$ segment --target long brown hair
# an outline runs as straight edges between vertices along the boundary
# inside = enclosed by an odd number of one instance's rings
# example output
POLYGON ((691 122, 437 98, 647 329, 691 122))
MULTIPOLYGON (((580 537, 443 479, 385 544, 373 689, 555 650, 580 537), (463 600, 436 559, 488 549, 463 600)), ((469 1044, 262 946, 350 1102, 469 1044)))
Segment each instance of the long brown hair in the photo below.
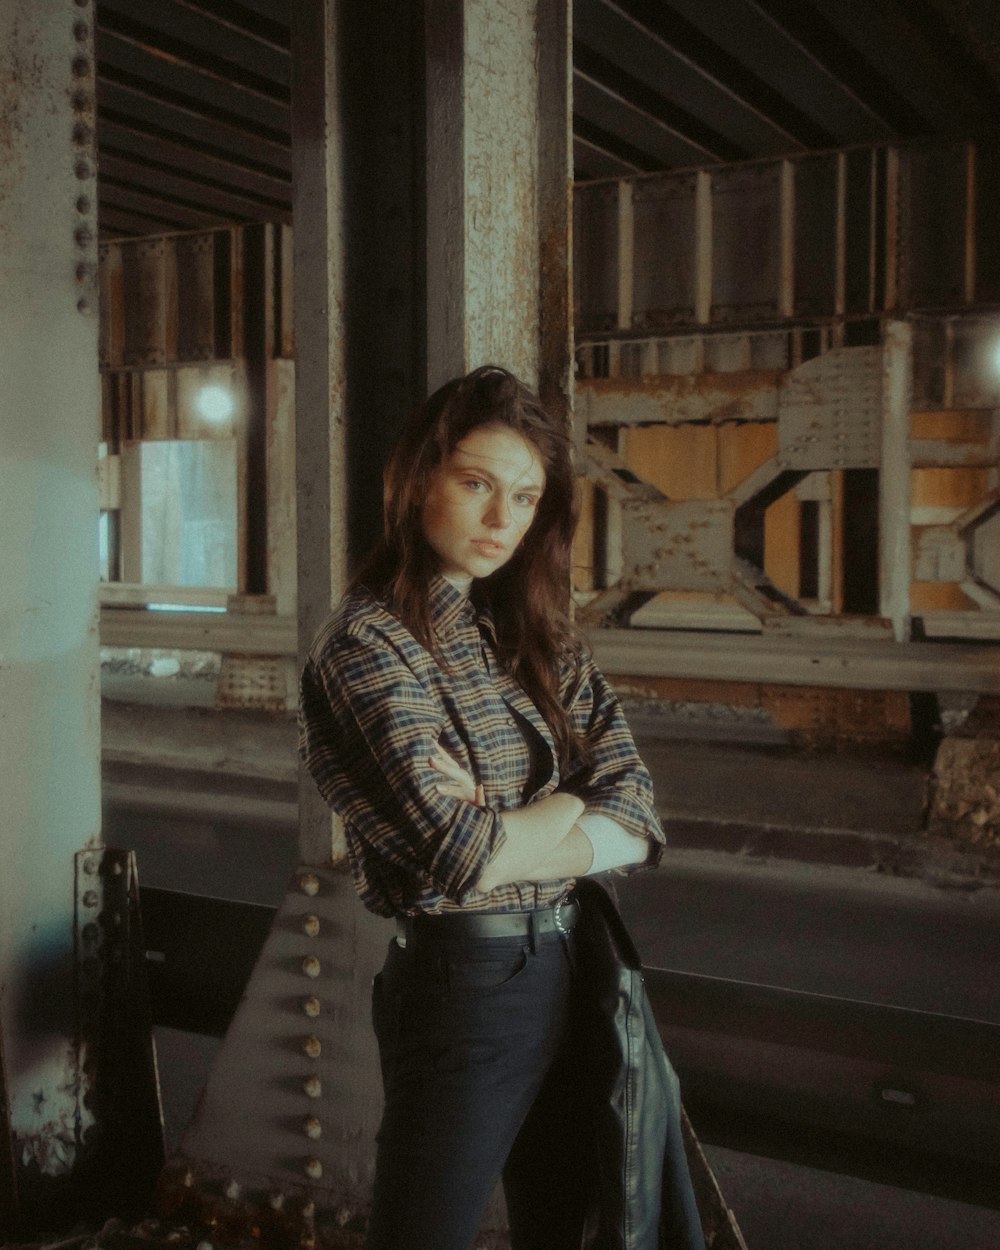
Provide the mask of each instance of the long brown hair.
POLYGON ((489 364, 443 385, 412 415, 399 436, 386 467, 384 482, 384 534, 352 582, 384 597, 389 607, 424 647, 436 653, 427 587, 439 564, 424 536, 422 511, 432 476, 464 437, 482 425, 499 424, 511 428, 533 445, 545 468, 545 486, 531 525, 512 558, 491 576, 475 584, 474 595, 492 610, 502 661, 533 700, 552 731, 563 768, 586 751, 559 698, 560 661, 577 650, 567 612, 572 540, 577 517, 575 484, 569 431, 546 411, 538 398, 508 370, 489 364))

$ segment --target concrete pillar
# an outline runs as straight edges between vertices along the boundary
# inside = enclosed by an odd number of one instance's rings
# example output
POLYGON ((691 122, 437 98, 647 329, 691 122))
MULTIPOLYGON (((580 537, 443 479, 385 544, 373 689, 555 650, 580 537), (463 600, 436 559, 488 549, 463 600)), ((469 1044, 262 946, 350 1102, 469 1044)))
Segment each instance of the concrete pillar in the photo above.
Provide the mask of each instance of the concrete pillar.
POLYGON ((96 292, 96 188, 92 4, 85 0, 1 0, 0 7, 0 287, 3 293, 0 347, 0 779, 5 855, 0 881, 0 1008, 4 1081, 16 1176, 0 1179, 16 1185, 25 1203, 72 1170, 93 1118, 83 1100, 74 1011, 74 853, 100 845, 99 763, 100 727, 97 583, 99 391, 96 292))

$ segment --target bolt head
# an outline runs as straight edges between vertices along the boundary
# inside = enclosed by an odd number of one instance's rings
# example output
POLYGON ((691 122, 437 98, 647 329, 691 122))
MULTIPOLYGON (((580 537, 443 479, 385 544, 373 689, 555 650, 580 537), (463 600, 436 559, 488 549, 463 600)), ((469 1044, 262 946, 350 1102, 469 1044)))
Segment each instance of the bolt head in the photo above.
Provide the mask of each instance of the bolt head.
POLYGON ((322 1133, 322 1125, 320 1120, 314 1116, 309 1116, 303 1122, 303 1130, 306 1136, 311 1139, 317 1139, 321 1137, 322 1133))
POLYGON ((299 882, 302 892, 308 896, 316 896, 319 892, 320 884, 319 877, 313 873, 304 873, 299 877, 299 882))
POLYGON ((320 1040, 316 1037, 311 1035, 304 1040, 303 1045, 303 1051, 309 1058, 316 1059, 321 1055, 322 1047, 320 1040))
POLYGON ((314 996, 311 996, 304 999, 302 1003, 302 1008, 305 1014, 311 1018, 317 1018, 321 1012, 321 1004, 319 999, 314 996))
POLYGON ((319 1159, 311 1158, 305 1162, 305 1173, 312 1179, 317 1180, 321 1178, 323 1174, 323 1167, 319 1159))
POLYGON ((315 915, 311 914, 304 917, 302 925, 303 930, 309 937, 315 937, 319 935, 321 926, 319 917, 315 915))
POLYGON ((311 1098, 319 1098, 322 1094, 322 1083, 319 1077, 315 1076, 310 1076, 303 1084, 303 1090, 306 1095, 311 1098))
POLYGON ((302 970, 307 977, 316 978, 320 975, 321 967, 320 960, 314 956, 308 956, 302 962, 302 970))

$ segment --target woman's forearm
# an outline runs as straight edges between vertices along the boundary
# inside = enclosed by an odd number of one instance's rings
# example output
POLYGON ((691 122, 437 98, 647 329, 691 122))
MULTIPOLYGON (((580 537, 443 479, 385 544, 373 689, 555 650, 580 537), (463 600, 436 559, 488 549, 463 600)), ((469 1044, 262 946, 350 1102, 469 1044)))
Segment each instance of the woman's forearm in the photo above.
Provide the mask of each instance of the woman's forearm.
MULTIPOLYGON (((506 837, 503 845, 487 864, 477 884, 478 891, 486 892, 513 881, 550 879, 554 877, 575 875, 575 872, 539 872, 564 861, 569 856, 578 861, 581 849, 575 836, 567 848, 563 846, 584 809, 584 802, 572 794, 557 792, 523 808, 503 812, 503 824, 506 837)), ((580 830, 579 837, 587 844, 589 865, 589 841, 580 830)))

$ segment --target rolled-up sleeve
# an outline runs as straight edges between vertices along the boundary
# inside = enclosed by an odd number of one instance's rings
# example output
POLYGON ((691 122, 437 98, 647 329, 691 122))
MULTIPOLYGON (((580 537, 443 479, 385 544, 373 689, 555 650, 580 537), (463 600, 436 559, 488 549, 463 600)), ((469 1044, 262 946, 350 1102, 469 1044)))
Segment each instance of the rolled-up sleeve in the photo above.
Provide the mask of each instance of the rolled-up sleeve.
POLYGON ((565 704, 569 710, 573 724, 587 746, 589 757, 571 769, 565 786, 585 801, 587 812, 600 813, 614 820, 627 832, 661 846, 666 840, 656 811, 651 777, 639 755, 618 698, 590 658, 582 656, 566 680, 565 704))
POLYGON ((502 822, 497 812, 437 792, 438 778, 428 763, 446 724, 441 702, 426 689, 391 642, 373 629, 335 637, 307 662, 302 679, 300 710, 300 752, 326 802, 351 824, 353 834, 377 850, 380 857, 405 874, 413 874, 459 904, 474 888, 489 858, 501 847, 504 837, 502 822))

